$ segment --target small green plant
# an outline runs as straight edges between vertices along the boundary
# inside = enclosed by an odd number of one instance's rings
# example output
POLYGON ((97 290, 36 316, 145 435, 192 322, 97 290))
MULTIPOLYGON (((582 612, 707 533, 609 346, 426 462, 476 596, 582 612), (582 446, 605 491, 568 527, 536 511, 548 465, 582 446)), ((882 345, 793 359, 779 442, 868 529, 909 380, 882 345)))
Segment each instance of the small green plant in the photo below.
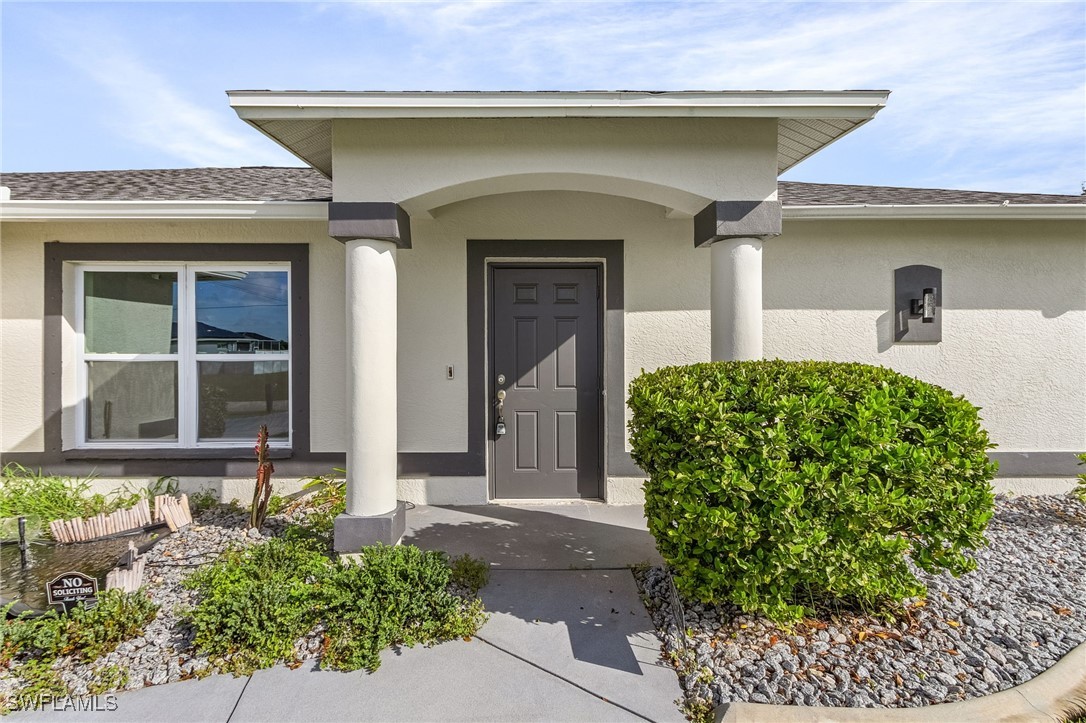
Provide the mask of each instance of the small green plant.
MULTIPOLYGON (((1077 476, 1077 481, 1076 486, 1071 493, 1086 505, 1086 473, 1082 473, 1077 476)), ((1086 465, 1086 453, 1078 455, 1079 463, 1081 465, 1086 465)))
POLYGON ((109 495, 91 493, 91 477, 82 479, 49 475, 13 463, 4 467, 0 480, 0 518, 12 518, 22 516, 43 522, 93 516, 131 507, 144 498, 151 499, 160 494, 175 494, 178 488, 176 477, 165 476, 145 487, 134 487, 129 482, 109 495))
POLYGON ((190 508, 194 516, 198 515, 215 507, 220 503, 219 496, 213 489, 203 489, 189 495, 190 508))
POLYGON ((282 496, 273 494, 269 499, 267 507, 267 514, 272 515, 277 515, 283 510, 288 502, 287 498, 282 496))
POLYGON ((51 660, 64 655, 74 655, 83 660, 93 660, 114 650, 119 643, 142 634, 145 626, 155 617, 158 608, 143 591, 127 594, 117 590, 109 590, 99 595, 97 604, 94 608, 74 607, 66 616, 53 610, 39 617, 22 617, 6 621, 1 625, 3 646, 0 650, 0 663, 22 656, 28 656, 42 660, 51 660))
POLYGON ((44 699, 60 697, 69 694, 69 688, 60 675, 53 667, 54 660, 42 660, 30 659, 17 668, 16 673, 21 684, 19 688, 0 701, 0 715, 16 710, 32 710, 38 708, 44 699))
POLYGON ((90 479, 69 478, 45 474, 40 470, 34 471, 12 462, 3 468, 0 481, 0 518, 23 516, 36 516, 45 521, 87 516, 112 510, 104 495, 90 495, 90 479))
POLYGON ((702 699, 697 699, 693 700, 688 700, 676 701, 676 703, 681 703, 681 708, 687 719, 693 723, 711 723, 714 719, 714 714, 715 710, 712 702, 702 699))
POLYGON ((216 563, 196 572, 185 583, 200 594, 191 616, 197 650, 214 658, 230 658, 229 667, 240 673, 290 659, 295 641, 319 624, 326 630, 323 666, 347 670, 379 667, 379 651, 393 644, 431 643, 474 634, 484 619, 480 600, 464 600, 447 591, 452 574, 446 555, 409 546, 363 548, 355 560, 345 564, 328 558, 320 541, 300 535, 226 553, 216 563))
POLYGON ((344 480, 337 479, 337 475, 345 475, 345 470, 334 468, 333 473, 312 478, 303 485, 303 490, 311 493, 308 502, 309 513, 302 522, 287 528, 286 535, 289 539, 307 539, 317 541, 327 550, 331 550, 335 518, 345 511, 346 484, 344 480))
POLYGON ((97 667, 93 672, 93 676, 88 684, 88 694, 93 695, 98 695, 123 688, 129 682, 129 675, 127 670, 115 664, 97 667))
POLYGON ((451 581, 455 584, 467 589, 472 595, 476 595, 480 589, 488 585, 490 568, 488 563, 484 560, 464 554, 450 560, 451 581))
POLYGON ((632 458, 647 473, 645 510, 649 527, 682 595, 704 602, 728 602, 783 623, 798 621, 820 600, 838 599, 875 609, 926 591, 909 568, 906 556, 921 569, 961 574, 976 567, 968 552, 986 543, 984 533, 995 503, 990 482, 996 467, 985 454, 992 446, 973 405, 943 389, 877 366, 823 362, 755 361, 710 363, 666 368, 637 377, 630 386, 632 458))

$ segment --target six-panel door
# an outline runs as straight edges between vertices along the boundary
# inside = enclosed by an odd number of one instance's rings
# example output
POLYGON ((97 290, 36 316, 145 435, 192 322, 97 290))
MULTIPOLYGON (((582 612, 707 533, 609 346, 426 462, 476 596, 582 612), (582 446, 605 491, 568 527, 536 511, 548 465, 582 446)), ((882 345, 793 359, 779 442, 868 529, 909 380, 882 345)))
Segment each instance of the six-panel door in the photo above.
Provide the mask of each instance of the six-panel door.
POLYGON ((492 402, 498 390, 507 392, 502 409, 507 434, 496 436, 497 407, 491 406, 490 437, 493 441, 493 474, 495 498, 601 498, 600 302, 598 268, 555 267, 541 268, 497 268, 493 269, 493 310, 489 388, 492 402))

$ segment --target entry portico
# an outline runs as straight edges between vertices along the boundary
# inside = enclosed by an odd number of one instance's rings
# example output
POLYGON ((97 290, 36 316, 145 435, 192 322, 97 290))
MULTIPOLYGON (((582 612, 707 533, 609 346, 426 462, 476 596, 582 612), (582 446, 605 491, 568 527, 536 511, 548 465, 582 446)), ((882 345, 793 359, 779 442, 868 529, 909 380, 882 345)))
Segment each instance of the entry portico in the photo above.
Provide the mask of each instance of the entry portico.
MULTIPOLYGON (((782 231, 777 175, 875 116, 888 97, 885 91, 799 92, 375 93, 232 91, 229 100, 239 116, 333 180, 328 234, 345 244, 346 292, 347 513, 336 522, 336 549, 349 550, 378 541, 394 544, 403 532, 403 504, 397 501, 397 479, 404 476, 401 404, 404 387, 396 382, 406 354, 397 340, 397 256, 424 255, 447 243, 485 244, 481 268, 465 268, 468 299, 466 339, 468 358, 467 398, 468 416, 466 453, 428 456, 413 473, 431 476, 444 464, 467 476, 489 478, 490 498, 502 496, 494 460, 508 460, 509 474, 528 471, 577 469, 598 456, 600 488, 607 478, 638 475, 623 445, 623 338, 622 267, 627 255, 620 242, 637 222, 615 198, 646 204, 701 252, 710 282, 711 359, 756 359, 762 356, 762 243, 782 231), (502 264, 539 270, 510 286, 509 304, 563 303, 583 306, 578 317, 559 305, 547 316, 519 313, 528 307, 509 306, 507 338, 493 331, 506 322, 488 274, 502 264), (544 392, 537 373, 546 368, 552 397, 598 367, 602 388, 582 386, 568 410, 544 395, 537 410, 512 403, 544 392), (570 283, 549 278, 546 270, 564 266, 598 270, 598 285, 570 283), (584 335, 599 306, 599 362, 584 358, 584 335), (508 362, 515 370, 491 369, 496 338, 515 347, 508 362), (510 405, 509 439, 497 428, 505 404, 510 405), (597 418, 599 447, 592 457, 593 436, 582 425, 597 418), (487 226, 501 227, 501 236, 479 236, 487 226), (584 298, 584 288, 594 288, 600 303, 584 298), (471 299, 476 284, 482 284, 482 299, 471 299), (498 443, 508 446, 508 454, 493 455, 498 443), (482 328, 484 339, 472 338, 471 328, 482 328), (414 237, 426 250, 412 251, 414 237), (558 369, 568 355, 567 372, 558 369)), ((411 415, 425 416, 427 389, 410 390, 411 415)), ((431 314, 443 315, 438 298, 431 314)))

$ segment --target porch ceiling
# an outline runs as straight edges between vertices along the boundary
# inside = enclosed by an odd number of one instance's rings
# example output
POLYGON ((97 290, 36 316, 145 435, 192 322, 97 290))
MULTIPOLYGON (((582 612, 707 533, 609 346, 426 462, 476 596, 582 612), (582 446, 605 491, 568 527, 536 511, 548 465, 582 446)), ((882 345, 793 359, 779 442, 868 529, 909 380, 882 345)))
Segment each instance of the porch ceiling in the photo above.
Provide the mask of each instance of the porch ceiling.
POLYGON ((630 91, 538 92, 376 92, 240 90, 227 92, 231 105, 242 119, 331 179, 332 173, 332 121, 338 119, 479 118, 620 118, 650 117, 776 118, 778 122, 778 174, 783 172, 871 119, 885 105, 889 90, 822 91, 685 91, 663 92, 630 91))

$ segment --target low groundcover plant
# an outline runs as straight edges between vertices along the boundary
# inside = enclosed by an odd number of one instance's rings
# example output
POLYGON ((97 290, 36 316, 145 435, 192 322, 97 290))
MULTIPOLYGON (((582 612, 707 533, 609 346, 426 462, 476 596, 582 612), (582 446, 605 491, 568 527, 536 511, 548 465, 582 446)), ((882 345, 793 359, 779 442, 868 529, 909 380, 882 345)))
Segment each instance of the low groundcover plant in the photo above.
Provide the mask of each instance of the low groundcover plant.
POLYGON ((201 595, 192 615, 197 649, 214 657, 230 657, 230 667, 240 672, 291 660, 294 642, 318 625, 324 632, 322 666, 341 670, 374 669, 380 666, 379 651, 391 645, 427 644, 475 634, 485 618, 479 599, 466 600, 448 591, 452 573, 446 554, 405 545, 365 547, 355 559, 339 561, 328 557, 317 540, 303 538, 281 539, 224 554, 216 563, 195 573, 186 583, 201 595))
POLYGON ((906 557, 922 570, 963 574, 976 566, 966 553, 986 543, 984 532, 993 512, 992 480, 996 467, 985 454, 992 446, 972 404, 946 390, 884 368, 858 364, 819 362, 754 361, 709 363, 665 368, 639 376, 630 386, 632 455, 648 476, 645 506, 649 527, 682 595, 707 603, 728 602, 783 623, 811 614, 817 600, 831 598, 875 608, 926 592, 911 570, 906 557))

